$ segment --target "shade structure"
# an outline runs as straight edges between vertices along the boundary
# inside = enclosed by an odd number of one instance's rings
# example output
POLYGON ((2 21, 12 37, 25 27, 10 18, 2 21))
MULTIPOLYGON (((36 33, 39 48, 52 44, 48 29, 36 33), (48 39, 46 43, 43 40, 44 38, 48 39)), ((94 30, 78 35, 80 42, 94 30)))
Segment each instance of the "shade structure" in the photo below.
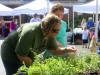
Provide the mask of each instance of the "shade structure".
MULTIPOLYGON (((88 3, 81 5, 75 5, 73 6, 73 10, 74 12, 87 13, 96 13, 96 0, 95 0, 93 1, 92 1, 88 3)), ((100 14, 100 0, 98 0, 98 11, 100 14)))
MULTIPOLYGON (((47 3, 48 5, 47 0, 36 0, 34 1, 33 1, 27 4, 20 6, 16 8, 14 8, 14 13, 24 14, 28 14, 33 13, 43 14, 48 12, 48 8, 47 5, 48 7, 47 3)), ((53 3, 49 1, 49 11, 51 9, 54 4, 53 3)), ((70 11, 66 8, 64 8, 65 12, 63 13, 68 14, 69 12, 70 11)))
POLYGON ((2 4, 0 4, 0 15, 13 15, 13 9, 2 4))
POLYGON ((0 16, 9 16, 20 15, 18 13, 14 13, 13 9, 2 4, 0 4, 0 16))

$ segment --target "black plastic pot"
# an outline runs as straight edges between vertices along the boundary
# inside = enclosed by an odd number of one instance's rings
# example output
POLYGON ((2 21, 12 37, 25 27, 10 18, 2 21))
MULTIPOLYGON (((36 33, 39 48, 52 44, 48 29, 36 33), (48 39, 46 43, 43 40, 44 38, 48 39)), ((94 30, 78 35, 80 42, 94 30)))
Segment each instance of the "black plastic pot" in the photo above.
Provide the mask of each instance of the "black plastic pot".
POLYGON ((98 75, 97 71, 93 72, 91 72, 90 75, 98 75))
POLYGON ((27 70, 21 70, 17 71, 16 75, 28 75, 28 74, 27 70))
POLYGON ((83 73, 77 73, 77 75, 86 75, 83 73))

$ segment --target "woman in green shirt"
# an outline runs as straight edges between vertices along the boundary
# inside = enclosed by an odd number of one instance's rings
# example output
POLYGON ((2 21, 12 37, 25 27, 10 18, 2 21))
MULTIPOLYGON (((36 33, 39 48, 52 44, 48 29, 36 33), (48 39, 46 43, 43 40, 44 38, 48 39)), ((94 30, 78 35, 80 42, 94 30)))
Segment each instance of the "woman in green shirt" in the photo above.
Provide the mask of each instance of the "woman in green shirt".
POLYGON ((3 42, 1 46, 1 58, 6 71, 6 75, 12 75, 17 72, 18 69, 21 65, 22 67, 23 62, 24 62, 26 66, 30 66, 31 64, 34 60, 34 56, 32 52, 32 51, 36 52, 38 54, 42 52, 46 49, 47 49, 54 55, 58 55, 63 54, 69 52, 76 52, 76 48, 74 46, 63 48, 59 48, 56 42, 55 37, 58 33, 59 29, 60 31, 61 22, 59 18, 55 15, 51 14, 48 14, 48 15, 44 17, 41 21, 41 22, 28 23, 24 24, 20 27, 13 33, 6 38, 3 42), (30 48, 33 48, 31 52, 31 49, 30 48))

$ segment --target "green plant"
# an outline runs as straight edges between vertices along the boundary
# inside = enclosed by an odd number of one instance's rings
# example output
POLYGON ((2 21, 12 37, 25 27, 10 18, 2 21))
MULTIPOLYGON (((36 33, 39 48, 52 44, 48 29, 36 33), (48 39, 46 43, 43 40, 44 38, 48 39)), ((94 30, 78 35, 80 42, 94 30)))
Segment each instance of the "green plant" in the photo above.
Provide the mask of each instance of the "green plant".
POLYGON ((100 60, 100 56, 97 54, 94 53, 90 54, 92 53, 87 54, 84 52, 80 52, 82 53, 80 57, 77 57, 73 59, 67 58, 62 58, 58 57, 60 58, 55 58, 51 57, 47 59, 44 59, 46 60, 40 62, 38 58, 36 58, 36 59, 28 69, 25 65, 20 68, 20 70, 26 70, 28 71, 28 75, 33 75, 33 72, 35 72, 35 75, 36 75, 37 72, 37 75, 81 75, 86 73, 84 72, 94 72, 94 71, 99 69, 100 65, 100 61, 98 60, 100 60))
POLYGON ((30 75, 42 75, 42 72, 40 67, 34 66, 35 67, 31 66, 28 71, 30 72, 28 72, 29 74, 30 75), (31 67, 32 67, 32 68, 31 69, 31 67))

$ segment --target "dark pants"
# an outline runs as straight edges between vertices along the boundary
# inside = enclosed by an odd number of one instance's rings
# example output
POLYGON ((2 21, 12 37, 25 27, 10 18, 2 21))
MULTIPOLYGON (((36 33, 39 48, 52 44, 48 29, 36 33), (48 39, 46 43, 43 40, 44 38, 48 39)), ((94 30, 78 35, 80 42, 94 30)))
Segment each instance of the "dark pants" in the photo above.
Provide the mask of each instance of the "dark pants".
POLYGON ((19 68, 21 68, 19 67, 23 65, 21 64, 17 64, 6 61, 2 59, 3 64, 6 72, 6 75, 12 75, 16 73, 17 73, 18 69, 19 68))

